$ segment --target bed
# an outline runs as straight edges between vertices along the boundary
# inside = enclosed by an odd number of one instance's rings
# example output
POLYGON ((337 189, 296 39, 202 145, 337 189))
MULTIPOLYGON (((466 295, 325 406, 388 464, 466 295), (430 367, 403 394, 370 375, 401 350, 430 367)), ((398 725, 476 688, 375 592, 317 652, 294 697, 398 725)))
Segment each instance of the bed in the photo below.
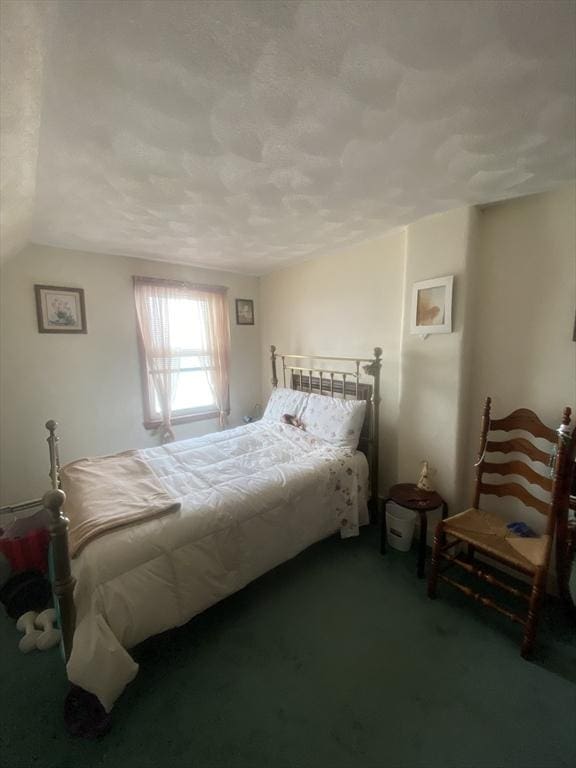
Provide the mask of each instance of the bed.
POLYGON ((369 520, 368 499, 378 499, 378 431, 380 348, 369 359, 341 358, 279 354, 271 347, 273 395, 262 420, 197 438, 133 452, 127 457, 144 465, 167 498, 177 503, 165 513, 114 528, 79 546, 69 534, 67 514, 73 518, 82 504, 96 508, 114 498, 114 489, 106 494, 106 462, 119 467, 126 454, 90 460, 92 490, 83 499, 73 481, 78 462, 60 468, 55 422, 48 422, 52 488, 43 499, 51 515, 53 586, 59 614, 69 681, 96 696, 107 712, 139 669, 128 651, 144 639, 181 624, 321 539, 339 532, 342 537, 352 536, 369 520), (311 405, 322 421, 322 406, 334 405, 359 411, 350 401, 363 404, 362 417, 351 443, 326 440, 319 436, 311 405), (281 411, 291 396, 296 408, 308 408, 309 430, 304 430, 283 421, 281 411))

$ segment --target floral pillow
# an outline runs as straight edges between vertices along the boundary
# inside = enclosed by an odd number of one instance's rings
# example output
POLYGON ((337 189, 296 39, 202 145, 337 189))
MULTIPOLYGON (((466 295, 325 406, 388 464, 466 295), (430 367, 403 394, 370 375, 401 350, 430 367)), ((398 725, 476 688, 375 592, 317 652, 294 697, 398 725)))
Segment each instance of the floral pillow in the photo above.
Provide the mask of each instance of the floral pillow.
POLYGON ((289 414, 296 417, 301 418, 308 397, 308 393, 295 390, 289 388, 277 387, 272 392, 262 418, 265 420, 276 421, 282 421, 283 414, 289 414))
POLYGON ((338 399, 314 394, 309 394, 302 413, 300 417, 308 433, 339 447, 346 447, 356 451, 364 420, 366 408, 366 402, 362 401, 338 399))

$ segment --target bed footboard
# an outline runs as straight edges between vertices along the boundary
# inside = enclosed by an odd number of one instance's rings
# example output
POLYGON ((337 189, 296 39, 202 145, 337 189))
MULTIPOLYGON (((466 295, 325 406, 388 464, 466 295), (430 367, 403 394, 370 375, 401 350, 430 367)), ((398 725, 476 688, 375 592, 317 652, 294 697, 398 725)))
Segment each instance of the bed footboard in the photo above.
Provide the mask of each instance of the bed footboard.
POLYGON ((48 441, 50 453, 50 474, 52 489, 43 496, 43 504, 50 514, 50 520, 49 531, 51 543, 51 576, 54 595, 56 601, 62 635, 64 653, 66 661, 70 657, 75 627, 76 614, 73 595, 75 582, 71 572, 71 565, 68 542, 68 519, 64 516, 62 508, 67 496, 60 487, 60 470, 58 444, 59 439, 56 435, 57 423, 51 419, 46 424, 49 434, 48 441))

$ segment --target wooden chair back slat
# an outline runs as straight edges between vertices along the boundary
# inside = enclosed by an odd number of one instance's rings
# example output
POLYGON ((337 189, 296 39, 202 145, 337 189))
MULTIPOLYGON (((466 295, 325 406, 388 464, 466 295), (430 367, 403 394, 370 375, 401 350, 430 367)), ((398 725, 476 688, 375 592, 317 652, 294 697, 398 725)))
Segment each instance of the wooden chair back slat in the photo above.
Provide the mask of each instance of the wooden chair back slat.
POLYGON ((501 476, 512 475, 523 476, 529 483, 537 485, 549 493, 552 488, 552 478, 541 474, 534 469, 529 465, 521 461, 512 461, 500 463, 490 463, 484 461, 482 465, 483 474, 496 474, 501 476))
POLYGON ((526 505, 532 507, 544 515, 548 514, 550 507, 550 503, 537 498, 522 486, 514 482, 495 484, 480 482, 479 487, 480 495, 494 495, 499 497, 510 496, 515 497, 526 505))
POLYGON ((556 442, 557 436, 555 430, 543 424, 535 413, 527 409, 518 409, 504 418, 490 421, 490 430, 500 430, 505 431, 520 430, 528 432, 535 437, 543 438, 552 443, 556 442))
POLYGON ((518 437, 512 439, 501 441, 488 441, 486 445, 486 452, 514 453, 522 453, 529 457, 532 461, 537 461, 547 465, 551 454, 538 448, 531 442, 525 438, 518 437))
POLYGON ((472 507, 478 508, 482 506, 480 499, 481 495, 512 496, 544 515, 549 515, 552 508, 552 496, 553 482, 548 465, 551 454, 535 445, 526 437, 508 437, 501 441, 487 438, 497 431, 509 432, 520 430, 549 442, 551 452, 558 439, 557 432, 543 423, 536 414, 526 408, 518 409, 501 419, 490 419, 491 399, 487 398, 483 413, 479 459, 476 465, 476 480, 472 507), (486 461, 486 453, 511 453, 515 452, 524 453, 531 462, 538 462, 544 466, 538 467, 520 460, 515 460, 499 463, 486 461), (519 476, 550 493, 550 499, 545 501, 536 497, 527 489, 512 480, 506 480, 511 475, 519 476), (485 482, 484 478, 485 474, 495 474, 505 478, 504 482, 485 482))

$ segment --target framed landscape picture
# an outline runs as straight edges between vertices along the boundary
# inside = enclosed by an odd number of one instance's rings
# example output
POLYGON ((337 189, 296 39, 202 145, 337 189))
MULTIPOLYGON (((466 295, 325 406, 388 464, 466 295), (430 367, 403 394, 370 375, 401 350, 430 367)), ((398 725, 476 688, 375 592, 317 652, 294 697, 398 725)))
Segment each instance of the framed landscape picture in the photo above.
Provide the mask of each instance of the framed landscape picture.
POLYGON ((412 295, 411 322, 410 333, 424 336, 434 333, 452 333, 452 305, 453 275, 414 283, 412 295))
POLYGON ((254 325, 254 305, 253 300, 243 299, 236 299, 236 321, 238 325, 254 325))
POLYGON ((87 333, 84 293, 83 289, 41 285, 35 285, 36 306, 38 325, 38 332, 43 333, 87 333))

